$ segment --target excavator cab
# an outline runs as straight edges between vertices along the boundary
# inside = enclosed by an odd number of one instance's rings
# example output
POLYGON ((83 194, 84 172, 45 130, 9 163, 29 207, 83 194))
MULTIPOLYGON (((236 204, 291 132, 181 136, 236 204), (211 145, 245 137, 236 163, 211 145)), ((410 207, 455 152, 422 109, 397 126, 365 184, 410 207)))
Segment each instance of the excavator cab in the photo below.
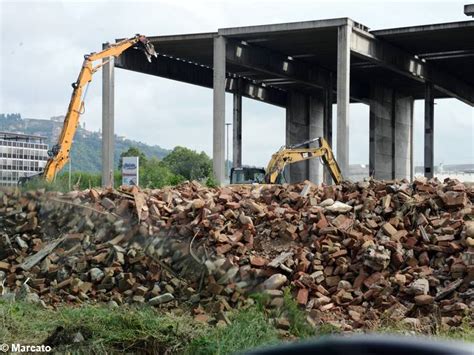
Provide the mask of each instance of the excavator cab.
POLYGON ((244 184, 263 183, 265 179, 265 169, 261 168, 253 167, 240 167, 236 168, 232 168, 230 175, 230 184, 244 184))

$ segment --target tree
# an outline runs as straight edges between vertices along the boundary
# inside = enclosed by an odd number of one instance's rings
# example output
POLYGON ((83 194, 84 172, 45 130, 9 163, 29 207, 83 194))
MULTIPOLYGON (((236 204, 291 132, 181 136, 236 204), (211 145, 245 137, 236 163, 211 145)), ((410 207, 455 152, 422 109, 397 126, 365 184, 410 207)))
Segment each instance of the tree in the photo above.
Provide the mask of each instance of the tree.
POLYGON ((183 181, 184 179, 183 177, 173 174, 169 168, 165 164, 154 157, 147 161, 140 169, 140 179, 139 183, 141 187, 148 188, 161 188, 165 186, 175 185, 183 181))
POLYGON ((120 171, 122 167, 122 158, 125 157, 132 157, 136 156, 139 157, 139 164, 140 166, 144 166, 146 164, 147 160, 145 154, 135 147, 129 147, 127 151, 122 152, 120 155, 119 166, 120 171))
POLYGON ((198 153, 197 152, 184 147, 176 146, 173 151, 164 158, 162 162, 170 169, 172 173, 179 175, 188 180, 201 180, 206 179, 212 175, 212 161, 204 152, 198 153))

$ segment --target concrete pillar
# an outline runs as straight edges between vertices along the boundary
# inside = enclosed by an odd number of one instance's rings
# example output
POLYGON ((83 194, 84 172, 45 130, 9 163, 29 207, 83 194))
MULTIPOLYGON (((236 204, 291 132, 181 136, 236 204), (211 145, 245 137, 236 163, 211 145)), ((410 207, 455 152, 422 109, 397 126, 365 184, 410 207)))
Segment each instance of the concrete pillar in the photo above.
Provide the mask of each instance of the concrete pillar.
POLYGON ((413 126, 414 104, 414 98, 397 92, 395 95, 395 102, 394 106, 395 110, 394 155, 394 178, 401 179, 405 178, 411 181, 413 178, 413 126))
MULTIPOLYGON (((309 103, 308 111, 309 117, 309 139, 311 139, 324 136, 324 124, 325 102, 322 97, 310 96, 309 99, 309 103)), ((308 179, 314 183, 321 184, 323 181, 324 166, 321 164, 320 159, 310 159, 308 163, 309 169, 308 179)), ((317 147, 320 145, 316 142, 310 145, 310 147, 317 147)))
MULTIPOLYGON (((102 186, 109 186, 113 187, 114 183, 114 58, 111 57, 103 60, 109 62, 102 67, 102 186)), ((109 44, 104 44, 102 48, 106 48, 109 44)))
POLYGON ((373 84, 370 91, 370 108, 369 161, 369 166, 370 174, 376 178, 385 180, 406 178, 411 180, 412 164, 412 139, 413 105, 414 101, 412 97, 396 92, 391 88, 378 84, 373 84))
POLYGON ((352 27, 348 25, 338 27, 337 61, 337 160, 342 172, 343 176, 347 176, 349 165, 349 117, 350 95, 350 42, 352 31, 352 27))
POLYGON ((242 96, 239 94, 234 94, 233 97, 233 167, 242 167, 242 96))
MULTIPOLYGON (((288 94, 288 99, 286 113, 286 145, 300 143, 309 139, 309 124, 308 103, 308 99, 307 95, 294 91, 290 91, 288 94)), ((288 165, 285 170, 284 175, 287 181, 285 182, 295 183, 305 181, 309 176, 308 161, 304 161, 288 165)))
POLYGON ((225 92, 226 70, 226 62, 225 49, 226 45, 224 36, 219 36, 214 38, 213 63, 213 168, 214 176, 218 184, 222 185, 224 183, 225 175, 225 92))
POLYGON ((393 90, 377 84, 371 86, 370 99, 369 141, 369 174, 378 179, 385 179, 389 180, 393 178, 393 168, 392 164, 393 156, 393 129, 392 125, 393 99, 393 90))
POLYGON ((424 128, 424 176, 431 179, 434 175, 434 102, 433 83, 427 83, 425 89, 424 128))
MULTIPOLYGON (((289 145, 300 143, 310 139, 320 137, 324 135, 324 121, 325 103, 323 97, 316 95, 310 96, 306 94, 293 91, 289 93, 286 113, 286 144, 289 145)), ((306 161, 295 163, 287 166, 285 173, 288 182, 295 183, 309 180, 315 183, 321 183, 323 178, 323 167, 320 163, 319 159, 311 159, 306 161)), ((318 146, 317 142, 311 146, 318 146)))
MULTIPOLYGON (((332 106, 333 108, 333 78, 331 73, 330 78, 328 86, 324 91, 324 98, 325 102, 324 111, 324 123, 323 125, 324 129, 324 133, 323 135, 332 149, 332 129, 333 121, 332 117, 333 113, 332 106)), ((333 182, 331 176, 327 170, 328 169, 324 169, 324 182, 327 184, 332 184, 333 182)))

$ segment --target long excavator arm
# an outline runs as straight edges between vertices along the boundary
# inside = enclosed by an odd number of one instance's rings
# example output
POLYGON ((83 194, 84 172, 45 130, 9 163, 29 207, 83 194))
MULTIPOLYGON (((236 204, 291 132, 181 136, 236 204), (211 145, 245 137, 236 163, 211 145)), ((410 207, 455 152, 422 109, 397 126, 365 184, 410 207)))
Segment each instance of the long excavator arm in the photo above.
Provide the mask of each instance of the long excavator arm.
POLYGON ((98 71, 107 61, 102 62, 96 66, 92 66, 95 61, 114 56, 117 57, 130 47, 133 47, 143 51, 151 63, 151 56, 157 56, 153 46, 145 36, 141 35, 137 35, 131 38, 127 39, 111 45, 100 52, 85 55, 82 67, 76 82, 72 84, 73 90, 61 133, 57 144, 53 146, 48 153, 50 157, 46 164, 43 174, 44 178, 48 181, 52 181, 56 175, 68 161, 74 135, 77 129, 80 115, 83 113, 84 109, 83 95, 85 86, 91 82, 94 73, 98 71))
POLYGON ((335 159, 331 148, 324 138, 320 137, 295 145, 282 147, 278 152, 274 153, 267 167, 265 179, 266 182, 272 184, 276 183, 278 177, 283 171, 286 165, 309 159, 320 157, 326 167, 327 167, 332 178, 336 184, 341 183, 343 179, 340 169, 335 159), (301 148, 301 146, 315 142, 319 142, 319 147, 315 148, 301 148))

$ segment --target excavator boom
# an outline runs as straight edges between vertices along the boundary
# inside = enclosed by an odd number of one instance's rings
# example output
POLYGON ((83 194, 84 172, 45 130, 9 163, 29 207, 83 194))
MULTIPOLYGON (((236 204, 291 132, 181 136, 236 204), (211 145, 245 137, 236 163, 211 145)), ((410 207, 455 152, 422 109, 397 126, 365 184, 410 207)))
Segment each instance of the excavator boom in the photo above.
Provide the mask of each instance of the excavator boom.
POLYGON ((74 135, 77 129, 80 116, 84 111, 84 97, 85 86, 91 82, 94 73, 102 67, 107 61, 102 62, 96 66, 92 66, 95 61, 111 57, 117 57, 130 47, 143 51, 150 62, 152 56, 157 56, 153 46, 145 36, 136 34, 138 35, 111 45, 97 53, 92 53, 84 56, 84 60, 77 80, 72 84, 73 90, 61 133, 57 144, 52 147, 48 153, 50 157, 42 174, 47 181, 53 181, 56 175, 68 161, 74 135))
POLYGON ((295 145, 282 147, 278 152, 274 153, 267 167, 265 179, 266 182, 272 184, 276 183, 278 178, 283 171, 286 165, 309 159, 320 157, 327 168, 334 182, 338 184, 342 182, 342 175, 331 148, 324 138, 320 137, 295 145), (303 148, 301 147, 314 142, 319 142, 319 147, 315 148, 303 148))
POLYGON ((273 184, 277 183, 286 165, 314 158, 321 158, 322 162, 328 169, 333 181, 337 184, 341 183, 343 179, 340 169, 334 157, 331 147, 324 138, 320 137, 296 144, 287 146, 283 146, 280 150, 273 154, 268 164, 267 169, 251 167, 239 167, 231 169, 230 184, 236 184, 263 183, 273 184), (310 148, 306 148, 307 145, 315 142, 319 143, 319 147, 310 148))

